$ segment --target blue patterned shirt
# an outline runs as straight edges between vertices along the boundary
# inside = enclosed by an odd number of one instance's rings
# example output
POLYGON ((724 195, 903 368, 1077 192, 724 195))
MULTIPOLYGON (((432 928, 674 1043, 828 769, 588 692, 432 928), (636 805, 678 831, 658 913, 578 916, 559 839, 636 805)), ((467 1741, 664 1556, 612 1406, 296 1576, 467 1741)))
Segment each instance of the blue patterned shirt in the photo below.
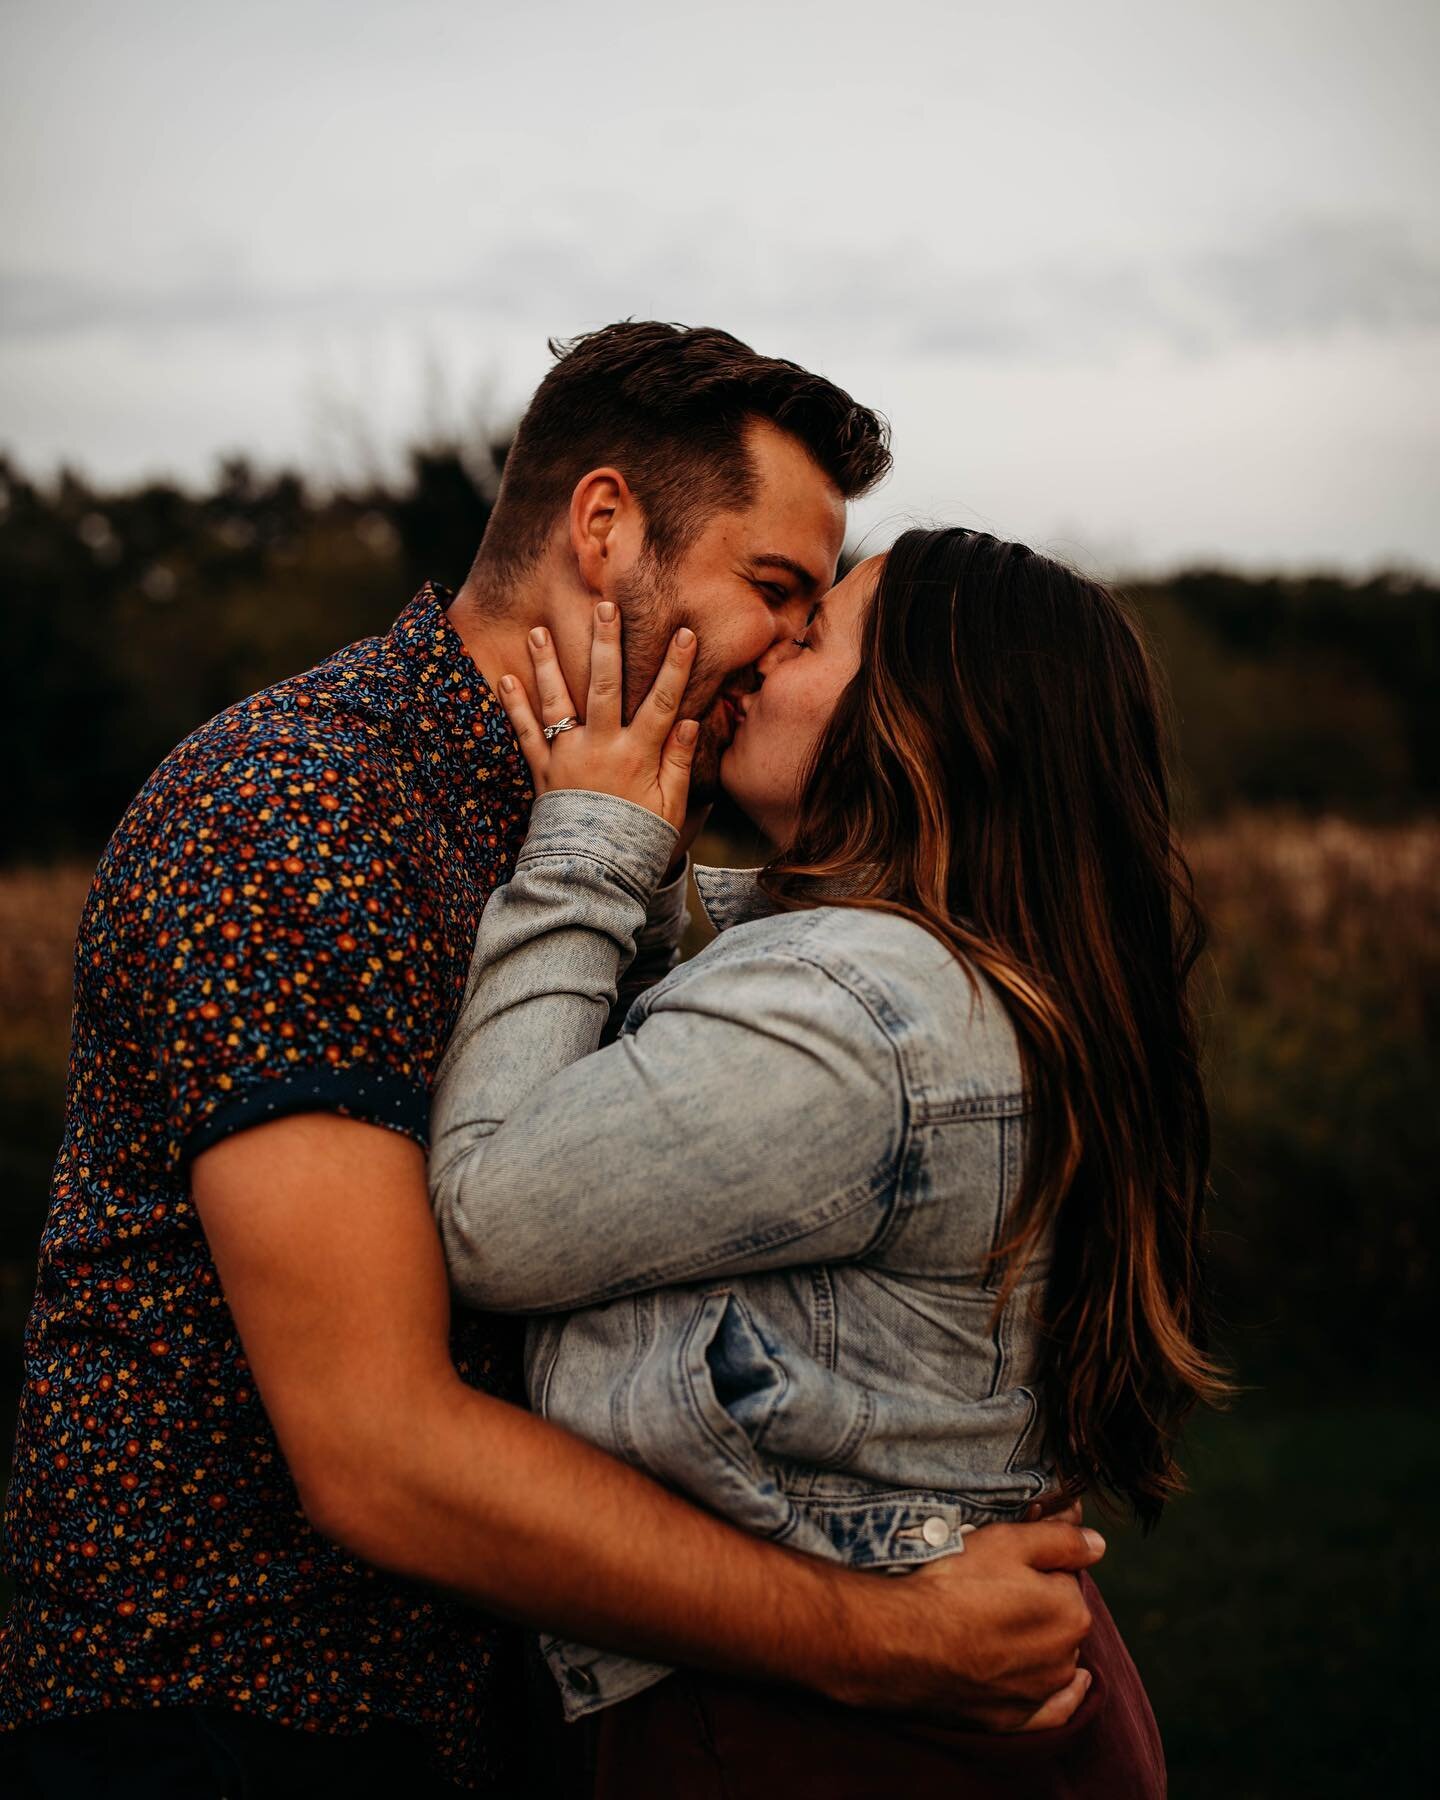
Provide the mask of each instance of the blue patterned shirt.
MULTIPOLYGON (((4 1555, 17 1595, 0 1637, 0 1725, 119 1707, 219 1704, 315 1731, 354 1732, 373 1716, 420 1724, 454 1780, 485 1786, 505 1766, 519 1638, 460 1603, 358 1564, 310 1529, 243 1355, 187 1186, 192 1157, 227 1134, 290 1112, 331 1110, 426 1140, 430 1085, 460 1003, 481 908, 513 866, 530 808, 530 780, 505 716, 443 613, 449 595, 427 586, 384 637, 364 641, 217 716, 169 755, 128 809, 100 862, 79 928, 65 1121, 25 1342, 25 1377, 8 1499, 4 1555)), ((452 1351, 468 1382, 509 1399, 522 1394, 514 1324, 460 1313, 452 1351)))

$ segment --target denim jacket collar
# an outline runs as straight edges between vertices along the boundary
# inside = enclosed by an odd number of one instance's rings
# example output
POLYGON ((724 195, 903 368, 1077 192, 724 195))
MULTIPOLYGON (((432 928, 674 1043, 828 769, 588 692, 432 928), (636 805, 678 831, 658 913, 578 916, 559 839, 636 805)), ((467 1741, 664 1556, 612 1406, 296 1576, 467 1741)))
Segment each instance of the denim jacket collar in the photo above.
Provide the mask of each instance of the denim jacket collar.
MULTIPOLYGON (((718 934, 733 926, 773 915, 782 910, 760 886, 761 868, 737 868, 695 865, 693 871, 697 891, 705 914, 718 934)), ((842 899, 865 892, 865 884, 858 878, 834 877, 816 888, 816 904, 828 897, 842 899)))
POLYGON ((718 934, 735 925, 771 915, 777 910, 774 902, 759 887, 760 868, 736 868, 696 865, 693 872, 697 890, 705 915, 718 934))

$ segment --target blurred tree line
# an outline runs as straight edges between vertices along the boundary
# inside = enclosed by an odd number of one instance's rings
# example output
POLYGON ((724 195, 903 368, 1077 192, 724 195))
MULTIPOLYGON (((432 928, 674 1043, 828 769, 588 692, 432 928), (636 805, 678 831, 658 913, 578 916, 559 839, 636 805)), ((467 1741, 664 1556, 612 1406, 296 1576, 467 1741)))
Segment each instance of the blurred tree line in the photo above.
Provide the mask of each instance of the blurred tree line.
POLYGON ((1440 790, 1440 715, 1434 703, 1440 664, 1440 587, 1413 575, 1387 571, 1358 582, 1327 574, 1299 578, 1251 577, 1216 569, 1196 569, 1129 588, 1160 651, 1175 702, 1179 758, 1192 816, 1212 817, 1245 806, 1289 806, 1312 812, 1338 810, 1358 819, 1397 819, 1434 805, 1440 790))
MULTIPOLYGON (((0 664, 0 757, 13 774, 0 788, 0 863, 96 852, 143 779, 171 746, 223 706, 357 638, 383 629, 426 575, 459 584, 482 534, 506 448, 503 439, 472 455, 450 442, 413 449, 405 477, 321 494, 293 473, 261 475, 244 460, 226 462, 209 492, 194 494, 163 482, 102 492, 71 471, 42 483, 0 458, 0 577, 8 651, 0 664)), ((1440 710, 1433 704, 1440 651, 1439 587, 1414 577, 1258 579, 1215 570, 1194 570, 1130 589, 1157 640, 1172 683, 1192 819, 1251 805, 1336 809, 1360 818, 1397 817, 1434 804, 1440 787, 1440 710)))
POLYGON ((97 853, 145 776, 173 745, 224 706, 358 638, 384 629, 427 575, 459 585, 487 521, 506 446, 488 447, 477 461, 452 444, 412 449, 406 478, 320 494, 292 473, 261 475, 243 458, 224 463, 210 492, 195 495, 165 482, 103 493, 69 470, 43 484, 0 457, 0 586, 9 649, 0 667, 0 755, 14 773, 0 790, 0 863, 97 853))

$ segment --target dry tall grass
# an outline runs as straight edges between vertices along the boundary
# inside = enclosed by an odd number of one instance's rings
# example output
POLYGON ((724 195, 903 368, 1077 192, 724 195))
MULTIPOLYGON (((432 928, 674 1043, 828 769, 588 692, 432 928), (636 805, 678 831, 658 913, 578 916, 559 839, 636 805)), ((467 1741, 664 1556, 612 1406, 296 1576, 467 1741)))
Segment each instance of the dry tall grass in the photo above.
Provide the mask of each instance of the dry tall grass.
POLYGON ((20 1059, 63 1067, 68 1037, 74 939, 92 871, 85 865, 69 864, 51 869, 18 871, 0 875, 0 1070, 20 1059))
POLYGON ((1271 987, 1365 977, 1385 984, 1399 1007, 1419 1023, 1427 989, 1433 996, 1440 959, 1440 820, 1419 820, 1391 826, 1364 826, 1339 818, 1308 819, 1252 813, 1194 833, 1187 846, 1202 902, 1211 922, 1216 960, 1221 973, 1241 982, 1238 998, 1250 993, 1251 956, 1266 951, 1265 981, 1271 987))

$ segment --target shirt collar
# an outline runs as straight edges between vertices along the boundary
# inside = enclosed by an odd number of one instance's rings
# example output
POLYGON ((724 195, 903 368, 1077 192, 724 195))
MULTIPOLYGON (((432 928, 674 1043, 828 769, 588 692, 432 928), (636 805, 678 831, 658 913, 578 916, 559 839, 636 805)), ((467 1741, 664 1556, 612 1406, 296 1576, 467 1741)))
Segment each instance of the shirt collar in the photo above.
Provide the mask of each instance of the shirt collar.
POLYGON ((389 688, 394 711, 400 713, 423 784, 454 826, 466 831, 509 836, 518 828, 517 847, 533 796, 528 768, 505 711, 479 671, 446 613, 454 594, 442 584, 428 581, 398 617, 384 640, 385 660, 400 668, 403 679, 389 688))

